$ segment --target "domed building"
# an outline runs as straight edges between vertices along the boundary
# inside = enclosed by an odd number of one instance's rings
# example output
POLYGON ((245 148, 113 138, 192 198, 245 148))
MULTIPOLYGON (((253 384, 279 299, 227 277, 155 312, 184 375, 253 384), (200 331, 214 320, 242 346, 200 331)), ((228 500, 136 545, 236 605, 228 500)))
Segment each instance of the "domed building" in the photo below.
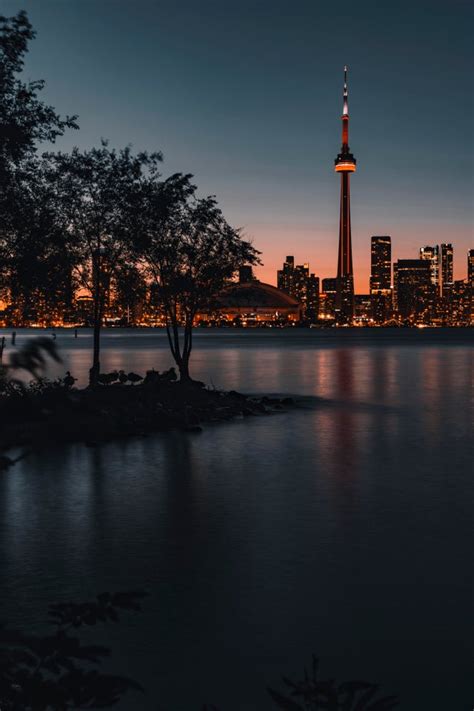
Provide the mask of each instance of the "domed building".
POLYGON ((269 284, 261 282, 255 279, 249 281, 234 283, 225 288, 217 297, 214 312, 211 317, 217 318, 228 321, 240 321, 243 325, 270 322, 299 321, 301 316, 301 307, 298 301, 284 292, 269 284))

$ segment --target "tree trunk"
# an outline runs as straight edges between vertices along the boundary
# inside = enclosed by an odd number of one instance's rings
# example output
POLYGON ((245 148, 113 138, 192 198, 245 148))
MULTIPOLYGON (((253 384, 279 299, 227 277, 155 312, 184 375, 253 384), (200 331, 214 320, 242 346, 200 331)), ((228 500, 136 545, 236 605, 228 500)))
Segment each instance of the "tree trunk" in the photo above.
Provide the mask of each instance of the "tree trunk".
POLYGON ((171 352, 179 371, 180 377, 180 382, 188 382, 192 380, 189 371, 189 363, 192 346, 192 334, 193 316, 186 318, 184 328, 184 336, 182 345, 180 341, 179 326, 176 309, 169 304, 165 305, 167 315, 166 326, 168 340, 171 352))
POLYGON ((100 266, 100 254, 99 247, 93 257, 93 299, 94 303, 93 334, 93 361, 92 366, 89 372, 89 386, 93 387, 97 385, 100 372, 100 340, 102 320, 102 315, 103 311, 100 266))
POLYGON ((188 382, 192 380, 189 371, 189 363, 192 346, 192 329, 193 319, 188 317, 185 322, 184 331, 184 344, 180 361, 181 361, 178 365, 180 373, 180 381, 184 382, 188 382))
POLYGON ((101 314, 99 313, 94 317, 93 336, 93 363, 89 373, 89 384, 92 388, 98 384, 98 377, 100 373, 100 346, 101 324, 101 314))
POLYGON ((183 357, 178 365, 180 376, 180 382, 190 382, 191 378, 189 372, 189 358, 187 357, 185 358, 183 357))

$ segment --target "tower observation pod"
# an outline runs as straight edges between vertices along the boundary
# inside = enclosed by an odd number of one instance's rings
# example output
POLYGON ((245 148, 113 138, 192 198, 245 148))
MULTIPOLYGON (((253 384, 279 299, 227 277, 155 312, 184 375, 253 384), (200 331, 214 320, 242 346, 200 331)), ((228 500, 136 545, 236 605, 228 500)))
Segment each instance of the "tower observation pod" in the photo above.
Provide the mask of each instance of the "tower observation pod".
POLYGON ((350 174, 356 171, 356 160, 350 151, 349 144, 349 122, 347 76, 347 66, 344 66, 344 73, 342 128, 342 143, 341 150, 335 160, 335 171, 341 174, 339 243, 337 277, 336 308, 336 319, 339 324, 350 324, 354 314, 354 290, 351 233, 350 198, 350 174))

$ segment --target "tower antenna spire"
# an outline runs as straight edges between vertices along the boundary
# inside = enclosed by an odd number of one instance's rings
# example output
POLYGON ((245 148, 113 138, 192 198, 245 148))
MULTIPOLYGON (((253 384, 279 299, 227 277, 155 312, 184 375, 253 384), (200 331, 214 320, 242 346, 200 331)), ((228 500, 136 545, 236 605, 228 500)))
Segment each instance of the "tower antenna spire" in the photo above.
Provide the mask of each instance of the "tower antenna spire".
POLYGON ((348 98, 347 77, 348 68, 346 64, 344 67, 344 79, 343 100, 343 116, 347 116, 348 114, 348 98))

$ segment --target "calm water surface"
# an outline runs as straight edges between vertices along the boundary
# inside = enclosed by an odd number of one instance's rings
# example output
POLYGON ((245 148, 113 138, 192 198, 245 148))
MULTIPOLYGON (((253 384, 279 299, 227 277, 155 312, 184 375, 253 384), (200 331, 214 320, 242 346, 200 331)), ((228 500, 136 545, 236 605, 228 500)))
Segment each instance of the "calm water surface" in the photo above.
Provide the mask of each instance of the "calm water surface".
MULTIPOLYGON (((0 565, 3 617, 36 630, 50 601, 91 596, 103 590, 146 588, 149 592, 144 611, 96 635, 114 648, 114 670, 130 674, 146 687, 147 695, 126 700, 118 709, 142 711, 198 711, 203 702, 214 703, 223 711, 271 710, 264 686, 278 684, 280 674, 298 675, 313 651, 319 655, 327 677, 368 679, 401 696, 401 711, 455 711, 473 707, 469 670, 472 653, 472 528, 469 520, 473 493, 472 440, 472 331, 207 331, 197 332, 193 375, 219 386, 248 392, 302 394, 302 407, 289 413, 253 418, 207 428, 201 435, 171 434, 108 444, 93 450, 77 444, 30 456, 0 477, 0 565)), ((102 370, 164 368, 171 365, 163 332, 108 331, 104 338, 102 370)), ((89 332, 57 331, 57 342, 71 371, 82 381, 87 377, 91 341, 89 332)), ((18 331, 18 344, 33 333, 18 331)))

